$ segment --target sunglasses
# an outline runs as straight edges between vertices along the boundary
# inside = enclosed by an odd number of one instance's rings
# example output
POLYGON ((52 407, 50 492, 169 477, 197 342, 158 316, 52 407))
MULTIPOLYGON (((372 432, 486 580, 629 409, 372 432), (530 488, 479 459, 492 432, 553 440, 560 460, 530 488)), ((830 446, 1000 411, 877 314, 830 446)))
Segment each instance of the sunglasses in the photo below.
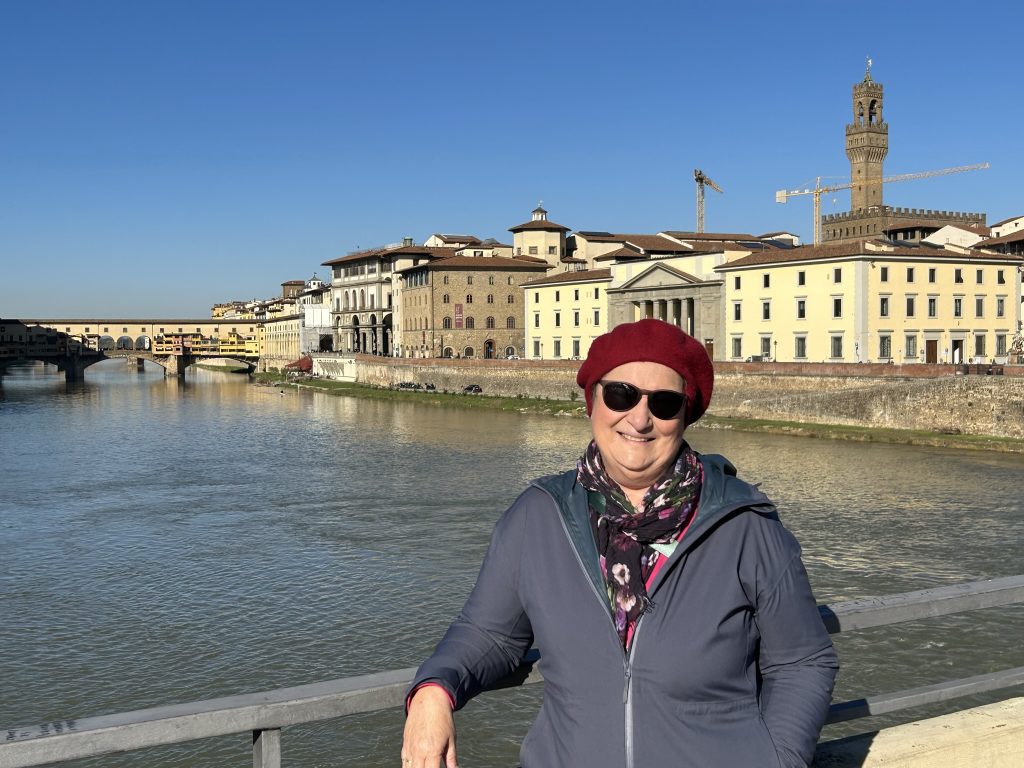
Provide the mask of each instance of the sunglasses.
POLYGON ((618 412, 625 412, 630 410, 638 404, 643 396, 647 395, 647 405, 650 412, 654 417, 663 420, 670 420, 678 418, 686 403, 686 397, 684 393, 671 390, 645 390, 628 383, 602 380, 601 385, 603 402, 610 410, 618 412))

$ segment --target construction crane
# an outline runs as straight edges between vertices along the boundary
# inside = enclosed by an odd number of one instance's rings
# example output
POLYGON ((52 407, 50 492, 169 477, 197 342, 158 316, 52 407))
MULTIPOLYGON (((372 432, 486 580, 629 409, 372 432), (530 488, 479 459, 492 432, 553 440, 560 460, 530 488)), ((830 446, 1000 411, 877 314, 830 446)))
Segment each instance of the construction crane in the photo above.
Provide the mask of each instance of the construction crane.
MULTIPOLYGON (((855 182, 822 186, 821 181, 822 177, 816 177, 815 188, 792 190, 780 190, 775 193, 776 203, 786 203, 789 197, 803 195, 813 195, 814 235, 814 244, 819 245, 822 240, 822 233, 820 209, 821 195, 852 188, 855 182)), ((900 174, 884 177, 880 181, 884 183, 892 183, 976 170, 986 169, 990 167, 988 162, 983 163, 915 173, 900 174)), ((702 212, 702 195, 699 189, 698 195, 699 217, 702 212)))
POLYGON ((694 176, 696 187, 697 212, 696 227, 696 232, 700 233, 704 232, 704 222, 705 218, 704 209, 704 189, 705 185, 720 193, 724 193, 722 189, 699 169, 694 169, 694 176))

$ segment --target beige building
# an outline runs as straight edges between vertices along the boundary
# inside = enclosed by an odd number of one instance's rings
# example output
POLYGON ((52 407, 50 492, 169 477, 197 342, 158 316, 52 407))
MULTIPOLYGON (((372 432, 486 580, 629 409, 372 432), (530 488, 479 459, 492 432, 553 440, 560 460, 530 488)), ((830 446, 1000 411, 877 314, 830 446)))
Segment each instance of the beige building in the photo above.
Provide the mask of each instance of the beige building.
POLYGON ((400 291, 401 341, 395 352, 404 357, 469 357, 491 358, 522 355, 524 340, 521 284, 550 270, 550 265, 541 259, 454 255, 421 261, 398 272, 400 291))
POLYGON ((509 229, 513 234, 514 257, 528 256, 543 259, 553 266, 560 264, 567 255, 566 238, 569 228, 551 221, 547 217, 548 212, 539 204, 532 212, 530 220, 509 229))
POLYGON ((532 359, 585 359, 593 340, 608 330, 607 290, 612 278, 610 268, 588 270, 564 271, 524 283, 525 345, 522 356, 532 359))
POLYGON ((1022 257, 962 246, 865 240, 858 242, 759 252, 733 259, 715 268, 723 279, 723 337, 727 346, 717 357, 728 360, 773 359, 780 361, 930 363, 1005 362, 1020 318, 1022 257))

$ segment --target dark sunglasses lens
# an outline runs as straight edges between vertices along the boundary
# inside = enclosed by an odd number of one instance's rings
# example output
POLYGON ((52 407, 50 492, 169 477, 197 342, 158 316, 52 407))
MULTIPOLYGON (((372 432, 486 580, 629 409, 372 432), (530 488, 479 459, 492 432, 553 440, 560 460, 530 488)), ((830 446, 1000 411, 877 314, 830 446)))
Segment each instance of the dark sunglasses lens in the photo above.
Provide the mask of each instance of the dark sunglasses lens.
POLYGON ((611 410, 619 412, 631 410, 640 400, 641 394, 638 389, 628 384, 619 382, 602 383, 602 391, 604 404, 611 410))
POLYGON ((651 413, 657 418, 664 420, 674 419, 678 416, 685 402, 685 397, 682 393, 678 393, 670 391, 658 391, 648 395, 648 406, 651 413))

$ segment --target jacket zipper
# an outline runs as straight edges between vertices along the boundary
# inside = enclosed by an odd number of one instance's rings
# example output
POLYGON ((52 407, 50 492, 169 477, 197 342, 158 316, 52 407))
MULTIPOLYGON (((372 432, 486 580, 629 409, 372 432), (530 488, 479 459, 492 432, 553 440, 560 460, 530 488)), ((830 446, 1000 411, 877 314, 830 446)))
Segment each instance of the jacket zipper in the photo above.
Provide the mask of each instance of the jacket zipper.
MULTIPOLYGON (((623 650, 623 661, 624 685, 623 694, 626 768, 633 768, 634 764, 633 753, 633 726, 631 692, 632 681, 631 668, 633 652, 636 646, 637 635, 643 620, 642 613, 634 630, 628 654, 623 650)), ((587 582, 595 595, 601 603, 603 608, 608 609, 607 597, 602 595, 591 580, 586 568, 569 532, 563 516, 558 508, 557 502, 552 498, 562 528, 570 544, 571 548, 587 582)), ((621 648, 621 642, 615 627, 613 618, 609 613, 610 625, 616 646, 621 648)))

